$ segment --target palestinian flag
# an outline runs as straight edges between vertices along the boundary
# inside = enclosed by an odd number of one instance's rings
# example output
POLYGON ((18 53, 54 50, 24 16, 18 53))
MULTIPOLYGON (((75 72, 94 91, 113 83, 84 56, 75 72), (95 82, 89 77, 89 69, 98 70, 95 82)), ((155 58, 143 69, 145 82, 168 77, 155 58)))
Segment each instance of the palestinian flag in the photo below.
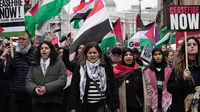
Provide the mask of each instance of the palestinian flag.
POLYGON ((136 32, 142 30, 149 30, 151 27, 155 22, 152 22, 146 25, 143 24, 140 14, 138 13, 136 17, 136 32))
POLYGON ((34 25, 31 26, 31 25, 34 21, 33 22, 33 17, 38 10, 39 6, 39 1, 34 5, 36 6, 34 6, 30 9, 29 9, 25 15, 25 19, 26 29, 27 30, 29 31, 31 35, 35 35, 35 32, 36 26, 34 25))
POLYGON ((42 22, 50 19, 58 15, 61 11, 63 6, 67 5, 70 1, 71 0, 45 0, 40 7, 34 16, 34 21, 35 19, 34 23, 37 24, 41 23, 42 22))
POLYGON ((161 48, 160 47, 165 44, 166 45, 168 45, 170 42, 170 33, 168 32, 162 39, 155 44, 156 49, 157 48, 161 48))
POLYGON ((77 45, 82 44, 87 44, 88 42, 95 41, 99 43, 100 43, 104 36, 108 34, 112 29, 112 27, 111 23, 109 19, 109 15, 107 11, 106 7, 103 0, 97 0, 95 5, 93 9, 88 16, 86 20, 83 24, 78 33, 74 39, 74 41, 71 46, 70 49, 70 53, 73 53, 75 50, 77 45))
POLYGON ((153 24, 149 30, 148 30, 146 34, 145 32, 145 36, 150 40, 153 42, 154 42, 155 37, 154 39, 155 35, 155 24, 153 24))
POLYGON ((120 42, 119 38, 114 34, 111 32, 109 32, 102 40, 100 44, 100 46, 103 52, 105 53, 109 50, 113 48, 113 47, 116 42, 120 42))
POLYGON ((141 17, 139 13, 138 13, 136 17, 136 29, 137 31, 142 29, 143 27, 144 29, 144 25, 141 19, 141 17))
POLYGON ((23 36, 25 32, 24 14, 24 0, 22 2, 22 0, 20 1, 20 5, 19 6, 15 6, 16 4, 15 2, 16 2, 19 3, 16 1, 14 2, 14 1, 6 0, 0 0, 0 27, 1 25, 0 33, 1 31, 0 37, 4 37, 17 36, 15 37, 19 36, 23 36), (15 5, 13 4, 15 3, 15 5), (4 16, 5 14, 5 18, 4 16), (4 6, 5 5, 7 6, 4 6))
POLYGON ((168 32, 167 26, 165 26, 160 32, 160 39, 162 39, 168 32))
POLYGON ((152 46, 153 44, 152 39, 154 42, 154 38, 155 30, 154 32, 155 28, 155 22, 151 22, 153 23, 150 23, 142 28, 143 29, 138 30, 133 37, 128 40, 128 46, 129 48, 133 48, 135 47, 141 50, 143 50, 143 48, 147 45, 152 46))
POLYGON ((114 26, 113 32, 119 39, 121 42, 124 42, 122 31, 122 27, 120 18, 119 17, 115 23, 114 22, 113 28, 114 26))
POLYGON ((160 32, 160 39, 155 45, 156 48, 158 48, 165 44, 166 45, 168 45, 176 42, 176 37, 175 33, 172 33, 171 35, 170 31, 169 33, 167 27, 166 25, 160 32))
POLYGON ((26 20, 27 25, 26 28, 27 30, 31 30, 32 37, 33 36, 35 35, 34 31, 35 29, 35 25, 43 22, 58 15, 61 11, 62 7, 66 5, 71 1, 69 0, 45 0, 39 8, 34 15, 33 17, 33 14, 31 20, 26 20))
POLYGON ((0 35, 4 30, 0 25, 0 35))

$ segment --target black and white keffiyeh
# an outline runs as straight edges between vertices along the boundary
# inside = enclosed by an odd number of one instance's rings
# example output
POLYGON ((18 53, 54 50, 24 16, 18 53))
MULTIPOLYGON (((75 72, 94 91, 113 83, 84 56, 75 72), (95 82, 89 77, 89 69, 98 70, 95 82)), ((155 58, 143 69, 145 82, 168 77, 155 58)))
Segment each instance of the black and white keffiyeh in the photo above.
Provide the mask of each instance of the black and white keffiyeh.
POLYGON ((106 76, 105 69, 104 67, 99 65, 100 64, 100 60, 96 61, 98 62, 93 63, 89 62, 90 61, 86 60, 86 65, 82 65, 80 68, 79 72, 80 72, 80 98, 82 101, 83 103, 83 99, 85 91, 86 82, 87 76, 85 75, 89 75, 88 76, 91 80, 95 81, 99 80, 100 82, 100 88, 102 92, 105 92, 106 90, 107 85, 106 84, 106 76))

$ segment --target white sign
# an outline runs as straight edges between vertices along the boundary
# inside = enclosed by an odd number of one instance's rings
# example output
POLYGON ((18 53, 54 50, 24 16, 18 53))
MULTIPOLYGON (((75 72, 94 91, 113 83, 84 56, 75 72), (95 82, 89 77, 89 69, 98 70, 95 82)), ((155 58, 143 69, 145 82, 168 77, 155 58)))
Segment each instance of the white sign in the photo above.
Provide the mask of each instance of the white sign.
POLYGON ((146 45, 143 50, 140 57, 146 61, 148 61, 150 64, 150 62, 152 58, 152 53, 153 47, 152 46, 148 46, 146 45))
POLYGON ((24 21, 24 0, 0 0, 0 23, 15 22, 20 22, 24 21))
POLYGON ((0 36, 17 36, 24 35, 25 28, 24 19, 24 0, 0 0, 0 26, 3 27, 4 31, 0 36))

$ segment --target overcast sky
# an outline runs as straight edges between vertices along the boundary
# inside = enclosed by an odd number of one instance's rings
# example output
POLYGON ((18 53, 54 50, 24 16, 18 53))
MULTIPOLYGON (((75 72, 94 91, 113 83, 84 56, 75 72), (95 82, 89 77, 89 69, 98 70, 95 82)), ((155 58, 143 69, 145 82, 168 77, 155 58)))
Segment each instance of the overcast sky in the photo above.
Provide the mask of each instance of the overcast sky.
MULTIPOLYGON (((138 5, 139 3, 139 1, 137 0, 114 0, 117 6, 117 10, 120 11, 130 9, 131 5, 138 5)), ((157 6, 157 1, 159 0, 142 0, 141 5, 143 9, 146 7, 153 7, 157 6)))
MULTIPOLYGON (((139 4, 139 1, 137 0, 114 0, 116 4, 117 8, 117 11, 121 11, 126 10, 131 8, 131 5, 135 5, 139 4)), ((157 1, 159 0, 142 0, 141 5, 142 3, 142 8, 144 9, 146 7, 156 7, 157 5, 157 1)), ((80 0, 71 0, 70 7, 70 10, 72 10, 72 8, 80 3, 80 0)), ((69 8, 66 7, 66 10, 68 10, 69 8)), ((90 0, 86 0, 84 1, 88 1, 90 0)))

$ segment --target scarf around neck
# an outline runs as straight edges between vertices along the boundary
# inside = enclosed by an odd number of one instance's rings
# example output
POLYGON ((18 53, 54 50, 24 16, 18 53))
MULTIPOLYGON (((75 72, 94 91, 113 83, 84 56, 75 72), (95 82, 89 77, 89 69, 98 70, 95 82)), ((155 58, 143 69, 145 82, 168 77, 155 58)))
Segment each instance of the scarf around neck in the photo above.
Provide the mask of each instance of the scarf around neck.
POLYGON ((40 60, 40 65, 42 69, 43 74, 45 77, 47 69, 50 64, 50 58, 49 58, 45 61, 42 57, 40 60))
POLYGON ((80 86, 79 84, 80 90, 80 98, 82 101, 83 103, 83 98, 85 93, 86 81, 87 77, 91 79, 92 81, 96 81, 99 80, 100 82, 100 88, 102 92, 105 92, 106 90, 106 76, 105 69, 104 67, 99 65, 100 64, 100 60, 96 61, 98 62, 92 63, 87 60, 86 59, 86 63, 85 65, 81 65, 80 68, 79 73, 80 71, 80 86))
POLYGON ((123 65, 119 62, 118 62, 116 66, 115 65, 113 69, 114 73, 114 77, 116 78, 117 77, 125 74, 133 71, 138 68, 138 64, 136 62, 134 66, 135 67, 131 67, 123 65))
POLYGON ((28 46, 27 46, 24 48, 19 48, 19 46, 16 47, 16 52, 23 54, 29 53, 28 52, 31 47, 31 43, 29 43, 28 46))

